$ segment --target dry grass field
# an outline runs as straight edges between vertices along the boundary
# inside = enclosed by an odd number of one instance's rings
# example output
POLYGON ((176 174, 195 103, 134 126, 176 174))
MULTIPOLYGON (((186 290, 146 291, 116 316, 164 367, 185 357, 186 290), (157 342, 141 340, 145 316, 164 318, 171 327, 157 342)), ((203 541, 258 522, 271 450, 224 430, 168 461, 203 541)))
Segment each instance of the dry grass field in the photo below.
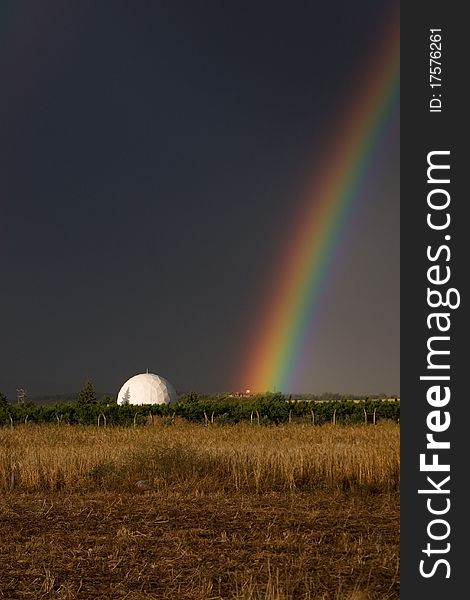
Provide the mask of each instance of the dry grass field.
POLYGON ((394 600, 399 598, 399 425, 384 422, 374 426, 307 426, 292 424, 273 428, 247 424, 205 427, 177 420, 172 424, 158 419, 146 427, 120 428, 65 426, 26 426, 0 429, 0 598, 86 599, 265 600, 394 600))

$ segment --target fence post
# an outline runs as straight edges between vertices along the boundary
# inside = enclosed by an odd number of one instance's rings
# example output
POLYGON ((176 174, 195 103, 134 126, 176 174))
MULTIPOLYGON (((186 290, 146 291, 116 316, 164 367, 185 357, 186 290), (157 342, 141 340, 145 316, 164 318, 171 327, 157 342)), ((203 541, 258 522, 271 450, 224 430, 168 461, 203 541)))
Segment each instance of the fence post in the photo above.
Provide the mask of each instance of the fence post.
POLYGON ((376 422, 376 409, 374 409, 373 416, 373 423, 375 426, 376 422))
POLYGON ((257 420, 258 425, 260 425, 260 416, 258 410, 256 410, 257 420))
POLYGON ((367 426, 367 413, 366 409, 363 409, 364 415, 365 423, 367 426))
POLYGON ((332 421, 333 425, 336 425, 336 408, 333 413, 333 417, 332 421))
POLYGON ((315 425, 315 415, 313 409, 311 409, 312 423, 312 425, 315 425))

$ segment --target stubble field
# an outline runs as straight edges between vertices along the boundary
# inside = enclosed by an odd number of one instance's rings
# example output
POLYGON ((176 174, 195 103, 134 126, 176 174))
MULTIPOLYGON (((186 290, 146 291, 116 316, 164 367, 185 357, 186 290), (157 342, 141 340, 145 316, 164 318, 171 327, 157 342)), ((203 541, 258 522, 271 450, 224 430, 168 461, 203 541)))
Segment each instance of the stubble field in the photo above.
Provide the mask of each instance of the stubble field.
POLYGON ((0 429, 0 597, 12 600, 19 598, 69 599, 282 600, 394 600, 399 598, 399 425, 387 422, 366 426, 313 426, 294 424, 272 427, 249 424, 205 427, 180 421, 155 420, 150 426, 130 428, 63 426, 26 426, 0 429))

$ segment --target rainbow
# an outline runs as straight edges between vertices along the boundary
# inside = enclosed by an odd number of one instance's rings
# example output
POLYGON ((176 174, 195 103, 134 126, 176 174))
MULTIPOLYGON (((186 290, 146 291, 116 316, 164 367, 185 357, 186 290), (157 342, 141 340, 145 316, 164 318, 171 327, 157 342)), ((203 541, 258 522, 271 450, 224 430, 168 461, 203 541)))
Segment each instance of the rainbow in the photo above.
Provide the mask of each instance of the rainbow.
POLYGON ((300 212, 285 254, 278 269, 275 284, 268 287, 268 303, 263 308, 263 318, 249 346, 251 350, 242 373, 242 380, 253 392, 276 391, 288 392, 300 358, 307 331, 319 314, 319 305, 327 274, 344 233, 353 206, 372 169, 373 158, 384 139, 384 132, 399 104, 399 14, 388 25, 379 48, 375 50, 373 60, 363 72, 362 80, 357 87, 360 91, 340 123, 330 143, 325 162, 315 173, 319 173, 307 188, 304 207, 300 212))

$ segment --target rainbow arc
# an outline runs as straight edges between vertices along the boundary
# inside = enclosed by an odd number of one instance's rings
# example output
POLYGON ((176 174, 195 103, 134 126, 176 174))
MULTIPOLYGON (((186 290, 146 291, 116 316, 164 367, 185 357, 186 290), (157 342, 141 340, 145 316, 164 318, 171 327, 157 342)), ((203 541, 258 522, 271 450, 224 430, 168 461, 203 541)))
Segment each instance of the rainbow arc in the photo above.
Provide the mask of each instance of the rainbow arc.
POLYGON ((350 213, 373 168, 373 157, 385 140, 384 132, 399 104, 399 63, 400 55, 399 14, 389 23, 371 62, 364 70, 360 90, 338 124, 329 144, 325 162, 321 165, 306 192, 305 200, 278 272, 278 277, 269 292, 269 302, 265 307, 261 324, 249 346, 252 350, 243 369, 242 379, 254 391, 278 390, 288 393, 298 363, 309 327, 316 317, 327 274, 338 246, 346 232, 350 213))

